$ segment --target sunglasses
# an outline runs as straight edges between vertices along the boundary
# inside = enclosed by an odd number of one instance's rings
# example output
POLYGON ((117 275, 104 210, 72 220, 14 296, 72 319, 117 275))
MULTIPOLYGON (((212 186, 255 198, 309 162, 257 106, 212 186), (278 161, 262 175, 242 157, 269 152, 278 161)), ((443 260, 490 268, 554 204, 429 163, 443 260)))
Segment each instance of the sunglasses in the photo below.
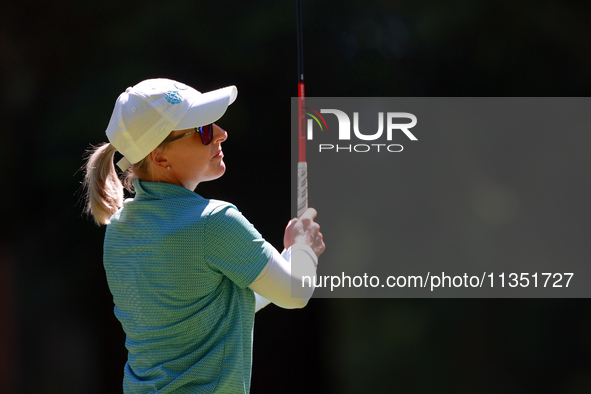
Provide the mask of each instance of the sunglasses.
POLYGON ((192 134, 196 132, 199 133, 203 145, 207 146, 212 142, 213 138, 213 124, 196 127, 195 129, 173 138, 168 140, 169 143, 177 140, 184 137, 192 134))

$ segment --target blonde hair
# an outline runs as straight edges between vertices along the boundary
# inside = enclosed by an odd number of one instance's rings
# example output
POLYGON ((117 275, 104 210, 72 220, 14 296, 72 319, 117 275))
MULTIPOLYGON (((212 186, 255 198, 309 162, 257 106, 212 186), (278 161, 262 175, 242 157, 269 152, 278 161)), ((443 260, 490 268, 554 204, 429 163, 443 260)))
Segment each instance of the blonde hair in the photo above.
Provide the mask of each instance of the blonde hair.
POLYGON ((84 166, 85 175, 83 183, 85 202, 85 213, 93 216, 94 220, 97 225, 106 225, 110 223, 110 217, 121 208, 123 207, 124 193, 124 188, 133 193, 132 181, 140 175, 146 175, 150 173, 149 156, 134 165, 123 174, 123 182, 120 178, 117 172, 113 161, 116 150, 110 143, 105 143, 92 147, 87 153, 86 162, 84 166))
MULTIPOLYGON (((91 148, 87 153, 84 168, 85 175, 83 182, 85 205, 85 213, 91 215, 98 226, 110 224, 110 217, 123 206, 125 188, 129 193, 134 193, 132 183, 137 178, 144 180, 151 179, 151 161, 149 155, 133 165, 122 174, 122 180, 117 172, 113 161, 116 150, 110 143, 103 143, 91 148)), ((170 141, 165 139, 157 148, 159 153, 166 149, 170 141)))

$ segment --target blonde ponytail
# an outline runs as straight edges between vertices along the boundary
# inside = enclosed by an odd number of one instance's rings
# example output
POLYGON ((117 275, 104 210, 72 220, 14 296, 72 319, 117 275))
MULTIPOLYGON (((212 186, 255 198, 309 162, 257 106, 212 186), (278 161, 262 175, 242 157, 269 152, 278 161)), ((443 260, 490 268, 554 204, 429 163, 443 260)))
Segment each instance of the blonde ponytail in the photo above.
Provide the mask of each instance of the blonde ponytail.
POLYGON ((87 161, 85 167, 85 175, 83 184, 85 191, 85 199, 86 201, 85 212, 92 215, 97 225, 105 225, 110 223, 110 217, 123 206, 123 202, 124 192, 123 185, 117 173, 113 162, 113 158, 116 150, 110 143, 104 143, 95 147, 89 152, 87 161))

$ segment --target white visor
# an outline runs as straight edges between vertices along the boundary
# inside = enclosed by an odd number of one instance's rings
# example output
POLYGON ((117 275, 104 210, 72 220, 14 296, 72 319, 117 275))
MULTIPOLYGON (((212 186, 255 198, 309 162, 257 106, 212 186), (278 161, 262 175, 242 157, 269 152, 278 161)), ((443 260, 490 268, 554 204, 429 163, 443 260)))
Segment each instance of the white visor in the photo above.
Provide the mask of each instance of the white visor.
POLYGON ((117 100, 106 133, 110 143, 125 157, 117 164, 122 170, 126 170, 130 165, 138 162, 144 158, 151 152, 174 130, 179 130, 202 126, 215 122, 222 117, 229 105, 233 103, 238 95, 236 86, 231 86, 204 93, 198 91, 182 83, 167 79, 150 79, 141 82, 133 87, 129 87, 117 100))

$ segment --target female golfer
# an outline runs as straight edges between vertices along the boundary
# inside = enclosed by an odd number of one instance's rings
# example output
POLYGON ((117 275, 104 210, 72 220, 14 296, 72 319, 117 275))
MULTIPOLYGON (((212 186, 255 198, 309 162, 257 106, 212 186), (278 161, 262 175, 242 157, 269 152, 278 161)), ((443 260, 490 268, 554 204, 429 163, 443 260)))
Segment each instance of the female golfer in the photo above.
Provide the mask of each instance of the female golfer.
POLYGON ((104 266, 115 306, 114 311, 126 334, 127 362, 124 367, 124 393, 248 393, 250 386, 254 313, 271 302, 285 308, 300 308, 305 306, 314 289, 302 286, 301 275, 315 275, 318 258, 325 248, 319 226, 313 221, 317 212, 310 208, 300 219, 292 219, 287 226, 284 238, 285 251, 283 256, 263 238, 232 204, 204 198, 193 192, 199 183, 219 178, 226 172, 221 144, 228 138, 228 133, 215 124, 238 95, 234 86, 203 93, 181 83, 166 79, 150 79, 129 88, 119 96, 106 132, 110 142, 94 148, 86 163, 85 185, 87 192, 87 209, 99 225, 107 225, 104 246, 104 266), (125 172, 122 184, 114 166, 114 155, 118 151, 123 157, 116 163, 125 172), (123 201, 123 184, 136 194, 134 198, 123 201))

